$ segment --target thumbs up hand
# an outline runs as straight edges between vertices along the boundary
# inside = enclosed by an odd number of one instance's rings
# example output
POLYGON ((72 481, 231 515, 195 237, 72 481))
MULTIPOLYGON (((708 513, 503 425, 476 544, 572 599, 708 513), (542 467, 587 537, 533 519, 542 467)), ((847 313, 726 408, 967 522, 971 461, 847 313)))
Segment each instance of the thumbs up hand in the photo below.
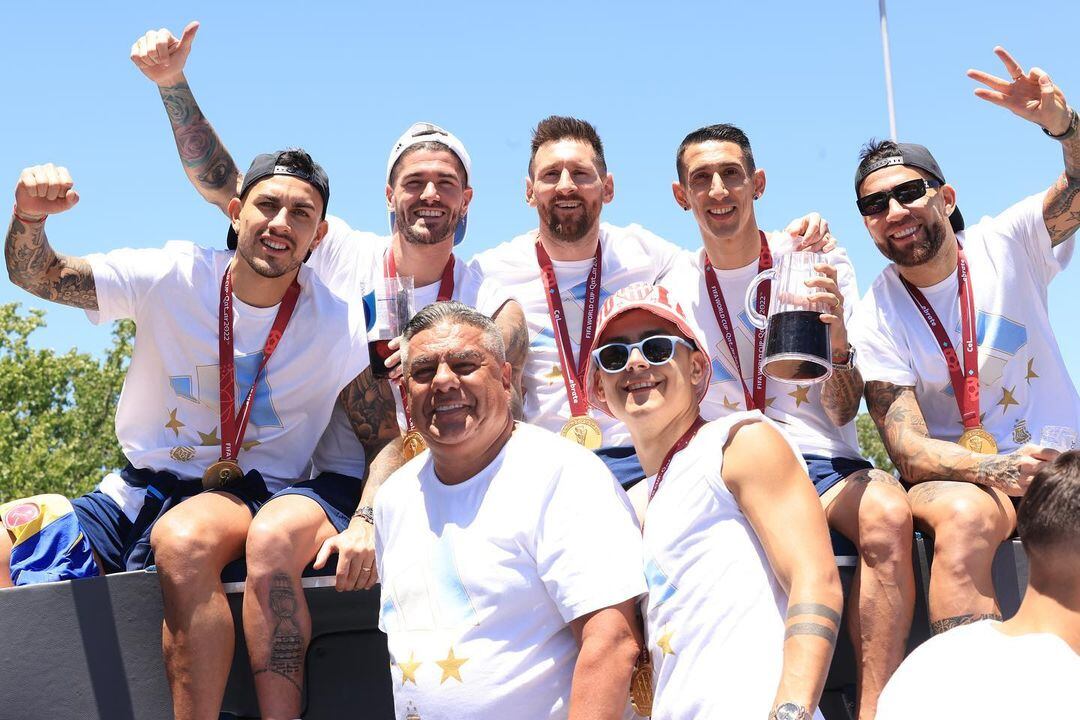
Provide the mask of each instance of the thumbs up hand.
POLYGON ((175 85, 183 80, 183 70, 199 25, 196 20, 186 25, 179 40, 166 28, 148 31, 132 45, 130 58, 144 75, 160 86, 175 85))

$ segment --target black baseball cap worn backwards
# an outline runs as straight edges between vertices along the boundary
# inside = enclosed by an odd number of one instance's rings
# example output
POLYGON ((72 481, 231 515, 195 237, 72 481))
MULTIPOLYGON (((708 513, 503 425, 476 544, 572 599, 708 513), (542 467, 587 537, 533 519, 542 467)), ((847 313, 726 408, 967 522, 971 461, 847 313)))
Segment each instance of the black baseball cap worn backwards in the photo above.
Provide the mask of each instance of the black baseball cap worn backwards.
MULTIPOLYGON (((931 175, 936 181, 943 185, 946 181, 938 163, 927 148, 919 144, 903 143, 897 143, 897 154, 882 158, 867 166, 858 168, 855 178, 855 184, 856 196, 860 185, 865 178, 874 172, 883 168, 898 165, 913 167, 924 171, 931 175)), ((949 219, 954 232, 961 232, 965 226, 964 220, 958 207, 954 207, 949 219)))
MULTIPOLYGON (((296 177, 312 185, 321 196, 323 203, 321 219, 325 219, 330 193, 328 176, 319 164, 312 160, 312 171, 308 173, 298 168, 279 164, 281 157, 291 151, 282 151, 274 153, 267 153, 256 156, 244 177, 238 196, 242 199, 250 188, 263 179, 277 175, 287 175, 296 177)), ((227 236, 227 247, 231 250, 236 250, 238 239, 237 235, 231 224, 227 236)))

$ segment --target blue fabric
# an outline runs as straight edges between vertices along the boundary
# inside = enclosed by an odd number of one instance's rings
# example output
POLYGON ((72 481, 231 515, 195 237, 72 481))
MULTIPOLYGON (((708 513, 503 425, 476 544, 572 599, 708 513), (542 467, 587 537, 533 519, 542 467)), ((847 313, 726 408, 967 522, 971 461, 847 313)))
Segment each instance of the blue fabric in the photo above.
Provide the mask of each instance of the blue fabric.
POLYGON ((86 536, 81 529, 78 517, 74 512, 68 512, 47 524, 31 536, 25 538, 12 548, 10 559, 10 574, 13 584, 17 586, 98 576, 99 569, 93 557, 91 546, 86 536))
POLYGON ((638 460, 635 449, 631 446, 624 447, 613 447, 601 448, 594 451, 595 455, 605 462, 608 468, 626 491, 628 490, 644 478, 645 474, 638 460))
POLYGON ((101 561, 103 574, 124 571, 124 557, 132 540, 132 524, 113 500, 97 489, 73 500, 72 504, 80 526, 91 546, 101 561))
POLYGON ((295 484, 274 494, 271 499, 287 495, 298 495, 310 498, 322 508, 329 520, 338 532, 344 531, 349 525, 352 515, 358 506, 363 484, 362 479, 331 472, 323 472, 313 479, 295 484))
POLYGON ((803 457, 807 465, 810 478, 813 482, 819 497, 839 482, 859 470, 872 469, 873 465, 865 460, 840 457, 832 458, 808 454, 804 454, 803 457))

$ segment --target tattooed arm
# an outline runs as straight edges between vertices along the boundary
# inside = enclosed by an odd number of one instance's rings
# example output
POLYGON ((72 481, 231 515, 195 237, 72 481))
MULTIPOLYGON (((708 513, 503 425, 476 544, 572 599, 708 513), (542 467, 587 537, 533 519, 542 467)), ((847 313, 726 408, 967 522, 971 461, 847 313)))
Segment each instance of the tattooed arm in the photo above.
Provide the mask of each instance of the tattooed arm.
POLYGON ((513 417, 517 420, 523 420, 523 376, 529 342, 528 332, 523 312, 519 303, 514 300, 508 300, 492 318, 500 330, 504 341, 506 360, 511 363, 512 371, 511 406, 513 417))
POLYGON ((831 547, 825 515, 813 487, 795 455, 776 429, 766 423, 750 422, 736 428, 724 451, 722 476, 761 543, 772 569, 788 596, 789 611, 785 634, 783 668, 773 707, 786 702, 798 703, 812 711, 820 699, 834 648, 842 605, 841 587, 831 547))
MULTIPOLYGON (((823 385, 821 395, 822 404, 827 416, 838 427, 842 427, 856 418, 864 388, 863 379, 857 367, 847 369, 842 366, 834 366, 833 374, 823 385)), ((834 355, 834 362, 846 362, 846 358, 834 355)))
POLYGON ((149 31, 132 45, 131 58, 140 71, 156 84, 171 124, 178 152, 188 179, 205 199, 227 213, 227 205, 236 194, 239 176, 236 165, 211 125, 202 113, 185 78, 183 70, 199 25, 195 21, 186 27, 179 40, 166 29, 149 31))
POLYGON ((866 382, 866 399, 869 412, 877 427, 890 457, 906 481, 913 483, 934 480, 947 480, 969 482, 994 488, 1013 496, 1022 495, 1041 463, 1052 458, 1053 451, 1026 445, 1007 455, 990 455, 974 453, 952 442, 933 439, 930 435, 913 387, 875 381, 866 382))
MULTIPOLYGON (((1064 156, 1065 170, 1059 179, 1049 189, 1044 199, 1043 216, 1053 245, 1058 245, 1073 235, 1080 226, 1080 130, 1076 130, 1072 136, 1061 141, 1064 156)), ((1076 122, 1075 113, 1071 121, 1076 122)))
POLYGON ((78 193, 72 189, 73 183, 67 169, 48 164, 29 168, 22 172, 16 187, 15 208, 5 242, 5 256, 8 275, 13 283, 41 298, 84 309, 96 310, 98 306, 95 281, 91 267, 83 258, 57 253, 49 243, 44 230, 47 215, 63 212, 78 203, 78 193))
POLYGON ((324 542, 316 558, 315 567, 321 568, 333 552, 338 554, 336 589, 340 591, 371 588, 378 580, 377 570, 375 565, 374 526, 359 510, 374 506, 379 487, 403 462, 401 437, 396 418, 395 392, 389 381, 375 379, 369 366, 341 392, 339 399, 344 408, 356 435, 364 449, 367 460, 366 475, 357 511, 346 530, 324 542))

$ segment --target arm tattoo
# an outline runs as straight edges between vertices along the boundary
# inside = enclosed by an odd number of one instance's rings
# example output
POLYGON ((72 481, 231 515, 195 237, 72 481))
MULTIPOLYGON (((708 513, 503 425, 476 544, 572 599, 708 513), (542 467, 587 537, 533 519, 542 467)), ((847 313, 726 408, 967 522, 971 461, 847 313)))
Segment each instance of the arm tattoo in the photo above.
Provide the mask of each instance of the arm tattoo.
POLYGON ((304 659, 307 642, 303 636, 294 617, 298 604, 292 581, 286 573, 277 573, 272 576, 269 592, 269 603, 275 622, 269 645, 270 657, 266 667, 255 671, 255 675, 269 672, 284 678, 300 693, 303 679, 304 659))
POLYGON ((220 206, 235 195, 238 172, 236 165, 209 122, 202 113, 188 84, 183 82, 176 85, 158 88, 173 130, 178 151, 186 173, 202 196, 220 206))
POLYGON ((84 309, 93 310, 98 309, 96 286, 91 266, 84 259, 55 252, 49 243, 44 230, 44 223, 34 223, 29 227, 17 218, 13 217, 6 237, 5 248, 5 258, 9 277, 13 283, 41 298, 84 309))
POLYGON ((862 376, 856 367, 849 370, 836 369, 822 387, 821 401, 826 414, 837 427, 841 427, 852 421, 856 417, 864 389, 862 376))
POLYGON ((990 619, 1001 621, 1003 617, 997 613, 988 613, 984 614, 968 614, 950 617, 937 620, 931 622, 931 631, 934 636, 953 628, 983 620, 990 619))
POLYGON ((828 619, 838 626, 841 621, 841 616, 839 612, 826 605, 818 603, 799 603, 789 607, 787 614, 788 619, 801 615, 816 615, 828 619))
POLYGON ((1064 157, 1065 171, 1048 191, 1044 200, 1043 213, 1045 223, 1053 245, 1057 245, 1073 234, 1080 226, 1080 135, 1075 135, 1062 143, 1064 157))
POLYGON ((820 637, 827 640, 830 644, 834 644, 836 640, 836 633, 832 628, 818 623, 808 622, 794 623, 786 629, 785 635, 785 639, 798 635, 810 635, 820 637))
POLYGON ((400 432, 397 424, 394 391, 389 381, 375 379, 369 366, 342 390, 340 398, 354 432, 364 449, 368 464, 372 461, 383 447, 391 440, 399 436, 400 432))
POLYGON ((1008 455, 995 455, 979 461, 977 468, 978 478, 977 483, 996 488, 1006 492, 1017 489, 1020 477, 1020 471, 1012 456, 1008 455))

